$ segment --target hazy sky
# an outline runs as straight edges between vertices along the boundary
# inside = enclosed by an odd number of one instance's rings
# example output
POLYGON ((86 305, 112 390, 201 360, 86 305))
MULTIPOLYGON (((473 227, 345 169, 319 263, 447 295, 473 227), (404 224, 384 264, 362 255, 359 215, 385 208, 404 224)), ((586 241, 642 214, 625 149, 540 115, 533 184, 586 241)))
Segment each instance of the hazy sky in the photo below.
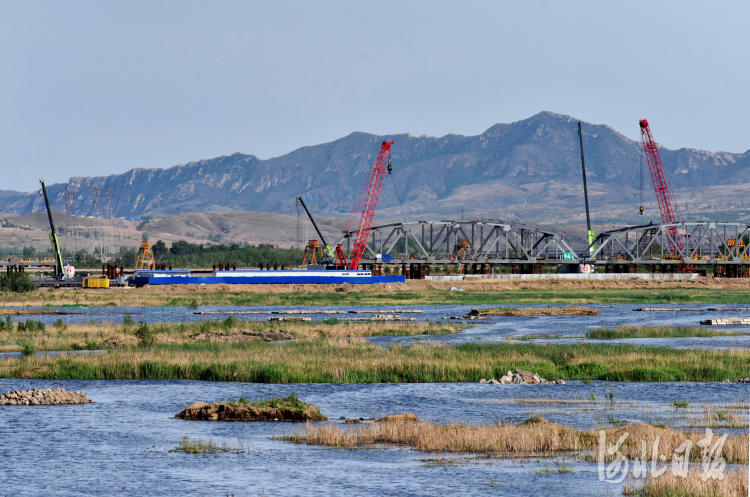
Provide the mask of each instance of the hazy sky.
POLYGON ((137 168, 163 167, 242 151, 266 158, 285 154, 299 147, 333 140, 353 132, 476 135, 497 122, 512 122, 548 110, 612 126, 632 138, 638 138, 638 119, 649 118, 656 140, 671 148, 689 147, 742 153, 750 148, 750 1, 629 1, 613 2, 511 1, 287 2, 277 1, 19 2, 0 2, 0 147, 1 189, 37 190, 39 177, 51 182, 65 182, 71 176, 107 175, 137 168))

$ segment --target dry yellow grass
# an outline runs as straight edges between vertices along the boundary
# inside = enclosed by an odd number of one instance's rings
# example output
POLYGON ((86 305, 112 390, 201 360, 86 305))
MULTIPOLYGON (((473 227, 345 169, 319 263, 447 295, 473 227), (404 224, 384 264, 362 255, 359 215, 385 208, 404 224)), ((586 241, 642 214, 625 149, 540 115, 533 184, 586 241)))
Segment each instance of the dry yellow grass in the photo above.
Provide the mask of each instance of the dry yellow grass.
MULTIPOLYGON (((303 443, 353 449, 371 447, 378 444, 405 445, 424 452, 483 453, 507 457, 551 457, 560 452, 573 452, 593 460, 598 456, 599 432, 584 432, 539 418, 532 418, 525 423, 513 424, 502 423, 488 426, 456 423, 445 426, 426 422, 410 423, 374 423, 350 428, 339 425, 320 425, 312 424, 300 425, 297 433, 287 437, 291 441, 303 443)), ((626 431, 629 435, 622 447, 622 453, 629 458, 642 457, 642 441, 646 441, 647 457, 651 458, 655 440, 659 436, 658 455, 667 454, 670 461, 673 452, 686 440, 692 440, 694 444, 706 435, 701 433, 690 434, 644 424, 636 424, 605 430, 608 444, 614 444, 626 431)), ((748 463, 748 435, 736 435, 728 438, 721 453, 729 463, 748 463)), ((693 449, 690 460, 700 460, 700 453, 693 449)))
MULTIPOLYGON (((182 344, 195 342, 190 336, 203 332, 211 332, 226 335, 236 334, 245 331, 271 331, 288 330, 298 339, 335 338, 382 336, 411 336, 415 335, 455 333, 460 325, 451 326, 421 322, 350 322, 340 321, 332 324, 317 322, 274 322, 242 321, 236 320, 225 326, 225 321, 207 321, 192 323, 160 323, 148 325, 156 334, 156 344, 182 344)), ((83 348, 100 348, 130 346, 137 346, 138 340, 134 334, 137 325, 126 326, 106 321, 98 324, 71 324, 60 331, 50 324, 45 331, 23 332, 4 330, 0 331, 0 350, 9 351, 21 350, 17 342, 33 343, 37 350, 67 350, 83 348)), ((206 341, 214 341, 213 337, 206 341)))
POLYGON ((745 467, 740 469, 726 469, 722 480, 709 478, 705 483, 701 477, 701 470, 690 470, 686 478, 676 476, 669 470, 657 478, 650 478, 644 482, 631 480, 625 487, 623 493, 627 495, 635 495, 647 497, 748 497, 748 471, 745 467))

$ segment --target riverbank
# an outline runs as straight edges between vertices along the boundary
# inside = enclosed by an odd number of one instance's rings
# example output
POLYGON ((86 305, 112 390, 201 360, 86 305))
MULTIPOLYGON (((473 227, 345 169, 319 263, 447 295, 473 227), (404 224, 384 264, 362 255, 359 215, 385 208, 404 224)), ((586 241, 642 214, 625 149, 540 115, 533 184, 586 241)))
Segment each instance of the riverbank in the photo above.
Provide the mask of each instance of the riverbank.
POLYGON ((481 305, 536 304, 745 304, 750 297, 747 279, 726 279, 701 278, 689 281, 603 280, 539 280, 517 281, 493 280, 470 280, 455 282, 408 280, 404 283, 375 285, 179 285, 159 287, 97 289, 52 289, 21 294, 7 293, 1 294, 4 308, 23 308, 27 306, 195 306, 218 305, 395 305, 452 304, 481 305), (450 291, 457 286, 465 291, 450 291))
MULTIPOLYGON (((360 338, 317 338, 283 343, 197 341, 192 343, 172 344, 163 343, 147 347, 124 347, 97 354, 66 354, 51 356, 10 357, 0 361, 0 378, 88 379, 188 379, 266 383, 364 383, 419 382, 477 382, 483 378, 499 378, 509 370, 524 369, 548 378, 576 380, 639 381, 644 382, 677 381, 713 382, 750 377, 750 350, 741 349, 723 350, 692 349, 688 350, 624 345, 581 344, 574 345, 511 343, 445 345, 420 343, 384 348, 360 338)), ((528 388, 550 388, 545 385, 528 388)))

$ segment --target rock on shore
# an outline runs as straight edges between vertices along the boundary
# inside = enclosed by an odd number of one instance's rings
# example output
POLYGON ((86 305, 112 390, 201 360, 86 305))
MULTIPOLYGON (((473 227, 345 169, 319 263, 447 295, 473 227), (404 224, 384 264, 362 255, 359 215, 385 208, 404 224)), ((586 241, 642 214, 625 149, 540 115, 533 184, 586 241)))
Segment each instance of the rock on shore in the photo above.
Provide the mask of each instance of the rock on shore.
POLYGON ((724 383, 750 383, 750 378, 743 378, 745 379, 739 378, 741 379, 738 379, 733 382, 732 381, 728 379, 723 382, 724 383))
POLYGON ((248 402, 225 402, 214 402, 216 403, 195 402, 174 417, 174 418, 189 420, 218 421, 323 421, 329 419, 322 414, 317 406, 300 402, 300 407, 295 407, 282 403, 277 407, 258 406, 248 402))
POLYGON ((10 391, 0 396, 0 405, 53 405, 94 403, 94 400, 88 398, 84 392, 80 391, 72 393, 60 388, 53 389, 46 389, 35 389, 10 391))
POLYGON ((414 414, 407 412, 401 414, 389 415, 382 418, 376 420, 377 423, 397 423, 416 422, 420 422, 420 419, 414 414))
POLYGON ((565 381, 561 379, 555 380, 547 380, 541 377, 536 373, 532 373, 526 370, 516 369, 515 373, 508 371, 499 381, 494 379, 487 380, 482 378, 478 383, 485 384, 565 384, 565 381))

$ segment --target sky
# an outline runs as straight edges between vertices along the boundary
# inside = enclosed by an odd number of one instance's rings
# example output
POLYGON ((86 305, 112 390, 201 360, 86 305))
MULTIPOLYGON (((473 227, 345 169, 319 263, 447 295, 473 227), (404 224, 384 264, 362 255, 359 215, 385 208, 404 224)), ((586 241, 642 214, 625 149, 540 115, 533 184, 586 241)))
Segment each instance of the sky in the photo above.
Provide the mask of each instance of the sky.
POLYGON ((496 123, 519 121, 546 110, 613 127, 632 139, 639 139, 638 119, 648 118, 656 140, 671 149, 685 147, 741 153, 750 150, 750 0, 696 1, 561 2, 557 1, 419 1, 341 2, 164 1, 92 2, 0 1, 0 168, 4 172, 0 190, 35 191, 40 177, 48 183, 67 182, 69 177, 110 175, 136 168, 159 168, 243 151, 264 159, 286 154, 300 147, 335 140, 356 131, 378 134, 477 135, 496 123))

